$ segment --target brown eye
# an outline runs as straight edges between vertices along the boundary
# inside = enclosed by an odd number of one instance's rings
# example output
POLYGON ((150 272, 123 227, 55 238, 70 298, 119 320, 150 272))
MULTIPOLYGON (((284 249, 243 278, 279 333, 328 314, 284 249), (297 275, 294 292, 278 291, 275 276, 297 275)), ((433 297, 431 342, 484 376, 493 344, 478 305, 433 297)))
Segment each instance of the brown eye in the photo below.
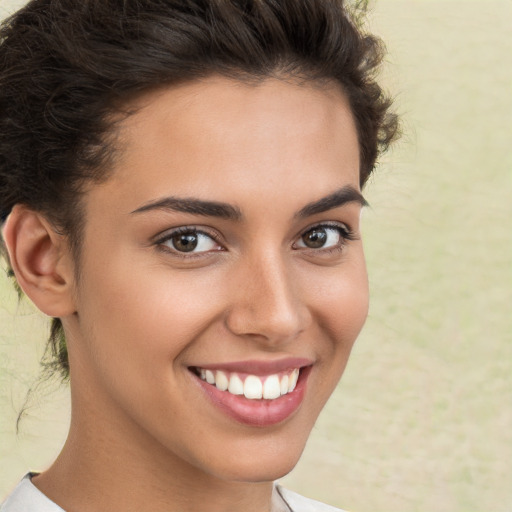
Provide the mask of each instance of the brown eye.
POLYGON ((323 247, 327 241, 328 235, 325 228, 314 228, 305 233, 301 238, 305 246, 309 248, 314 248, 314 249, 323 247))
POLYGON ((179 234, 174 236, 170 239, 172 243, 173 248, 181 252, 191 252, 197 247, 198 243, 198 238, 197 234, 191 234, 179 234))
POLYGON ((346 241, 355 239, 348 227, 341 225, 319 225, 321 226, 316 226, 304 232, 294 246, 296 248, 319 249, 328 249, 342 246, 346 241))
POLYGON ((218 243, 208 234, 191 228, 179 228, 158 241, 158 244, 164 246, 173 252, 178 253, 192 253, 196 254, 209 252, 222 249, 221 248, 218 243))

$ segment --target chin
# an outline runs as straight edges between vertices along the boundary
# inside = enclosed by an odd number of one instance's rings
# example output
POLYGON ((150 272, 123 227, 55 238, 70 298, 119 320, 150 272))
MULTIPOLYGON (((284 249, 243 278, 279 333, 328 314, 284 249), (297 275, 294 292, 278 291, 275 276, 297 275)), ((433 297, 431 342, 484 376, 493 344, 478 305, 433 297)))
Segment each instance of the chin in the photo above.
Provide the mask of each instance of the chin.
POLYGON ((300 459, 306 443, 309 431, 297 434, 286 439, 278 435, 265 439, 260 438, 257 442, 235 447, 230 450, 230 456, 223 456, 214 469, 210 464, 210 471, 223 480, 242 482, 267 482, 276 480, 283 477, 292 471, 300 459))
POLYGON ((251 463, 240 465, 236 468, 232 468, 223 475, 224 480, 255 483, 275 481, 285 476, 293 470, 300 457, 300 455, 285 458, 279 457, 268 459, 267 458, 256 461, 251 461, 251 463))

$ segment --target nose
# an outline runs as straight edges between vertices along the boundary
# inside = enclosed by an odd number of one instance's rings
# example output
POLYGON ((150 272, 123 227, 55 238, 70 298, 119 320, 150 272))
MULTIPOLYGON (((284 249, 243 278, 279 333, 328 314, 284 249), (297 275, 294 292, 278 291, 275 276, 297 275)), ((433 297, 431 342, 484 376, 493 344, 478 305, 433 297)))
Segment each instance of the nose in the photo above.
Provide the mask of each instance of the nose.
POLYGON ((226 316, 226 326, 234 335, 249 337, 273 344, 282 343, 295 339, 300 333, 307 329, 311 322, 311 314, 304 297, 289 265, 277 256, 265 255, 240 266, 238 270, 232 277, 232 284, 231 305, 226 316))

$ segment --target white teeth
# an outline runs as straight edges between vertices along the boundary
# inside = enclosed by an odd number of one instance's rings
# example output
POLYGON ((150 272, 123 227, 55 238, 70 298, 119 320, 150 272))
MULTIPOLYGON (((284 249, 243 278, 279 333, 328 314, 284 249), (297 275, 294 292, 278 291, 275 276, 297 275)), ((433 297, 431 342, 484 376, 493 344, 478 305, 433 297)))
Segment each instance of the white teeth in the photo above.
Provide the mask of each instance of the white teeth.
POLYGON ((229 381, 228 391, 232 394, 237 395, 243 395, 244 393, 244 384, 238 375, 234 374, 232 374, 229 381))
POLYGON ((288 375, 284 375, 281 380, 280 387, 280 394, 283 395, 287 394, 288 392, 288 386, 289 380, 288 375))
POLYGON ((261 399, 263 394, 263 385, 261 381, 257 376, 250 375, 245 379, 244 386, 244 396, 249 399, 261 399))
POLYGON ((299 370, 295 368, 289 378, 288 388, 288 392, 292 392, 295 389, 299 375, 299 370))
POLYGON ((265 377, 261 377, 254 375, 247 375, 244 382, 241 376, 235 372, 231 373, 218 370, 206 370, 201 368, 197 368, 197 374, 201 379, 223 391, 227 391, 234 395, 243 395, 248 399, 260 399, 273 400, 294 391, 296 387, 300 372, 297 368, 285 374, 275 374, 265 377))
POLYGON ((274 399, 280 396, 281 394, 279 378, 277 375, 272 375, 267 377, 263 386, 263 398, 268 399, 274 399))
POLYGON ((206 382, 207 382, 210 384, 215 384, 215 378, 214 373, 210 370, 206 370, 205 375, 206 382))
POLYGON ((217 371, 216 374, 215 379, 215 383, 217 388, 222 391, 226 391, 228 389, 229 383, 228 379, 225 373, 221 371, 217 371))

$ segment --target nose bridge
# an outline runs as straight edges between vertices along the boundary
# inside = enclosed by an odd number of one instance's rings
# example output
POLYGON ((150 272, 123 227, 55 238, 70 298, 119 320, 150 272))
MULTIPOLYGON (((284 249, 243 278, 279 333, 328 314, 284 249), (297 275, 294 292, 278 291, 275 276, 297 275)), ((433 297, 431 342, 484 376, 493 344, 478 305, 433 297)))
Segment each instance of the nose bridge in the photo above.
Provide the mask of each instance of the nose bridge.
POLYGON ((237 335, 250 335, 263 337, 270 341, 280 341, 292 339, 307 327, 309 315, 307 306, 304 302, 290 267, 279 252, 266 250, 260 252, 240 265, 239 271, 235 285, 237 289, 228 317, 228 328, 237 335))

